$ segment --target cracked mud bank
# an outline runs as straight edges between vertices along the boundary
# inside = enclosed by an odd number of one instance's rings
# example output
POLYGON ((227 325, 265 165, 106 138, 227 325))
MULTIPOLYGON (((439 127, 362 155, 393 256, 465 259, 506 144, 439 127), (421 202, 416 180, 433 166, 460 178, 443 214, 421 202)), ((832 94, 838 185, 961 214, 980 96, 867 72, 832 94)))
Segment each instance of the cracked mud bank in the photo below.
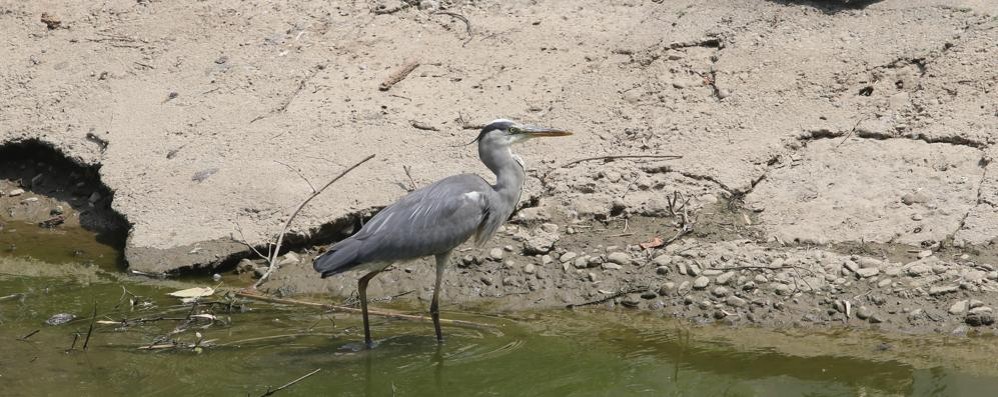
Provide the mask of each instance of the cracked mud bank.
MULTIPOLYGON (((517 149, 530 169, 517 222, 487 247, 465 251, 445 284, 449 302, 495 300, 516 308, 600 301, 713 321, 778 323, 867 324, 897 329, 956 331, 971 325, 992 329, 998 225, 998 177, 992 160, 998 128, 998 10, 990 1, 884 1, 842 8, 834 2, 782 1, 716 2, 433 2, 363 1, 350 3, 226 1, 192 5, 121 0, 97 4, 56 2, 0 4, 0 33, 7 37, 0 81, 0 146, 39 141, 56 149, 78 166, 96 170, 108 191, 92 204, 121 215, 131 225, 124 253, 130 270, 151 273, 229 265, 250 254, 241 241, 263 247, 310 189, 294 170, 317 183, 371 153, 378 156, 314 201, 293 223, 294 245, 305 248, 305 261, 291 261, 267 287, 288 292, 351 294, 353 280, 318 281, 304 264, 311 246, 350 232, 358 219, 401 196, 410 180, 419 185, 459 172, 488 173, 467 143, 477 133, 465 126, 503 117, 576 130, 576 137, 558 142, 533 142, 517 149), (672 237, 676 230, 668 199, 676 191, 688 199, 695 232, 665 247, 642 248, 636 244, 672 237), (579 159, 602 156, 682 154, 681 160, 623 159, 565 165, 579 159), (386 91, 378 86, 412 61, 420 65, 386 91), (434 5, 466 17, 470 22, 431 12, 434 5)), ((51 212, 16 197, 47 194, 21 174, 0 182, 1 221, 51 212)), ((417 261, 379 277, 383 295, 429 290, 429 266, 417 261)), ((75 192, 85 210, 92 192, 75 192)))

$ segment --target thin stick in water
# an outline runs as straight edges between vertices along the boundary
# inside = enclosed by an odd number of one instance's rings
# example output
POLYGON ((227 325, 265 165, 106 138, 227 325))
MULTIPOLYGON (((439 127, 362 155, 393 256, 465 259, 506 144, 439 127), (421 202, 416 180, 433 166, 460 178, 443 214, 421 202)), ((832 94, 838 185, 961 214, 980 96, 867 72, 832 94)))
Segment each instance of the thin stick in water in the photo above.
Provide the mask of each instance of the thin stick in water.
POLYGON ((94 326, 96 320, 97 306, 96 300, 94 300, 91 323, 90 323, 88 331, 82 348, 84 352, 87 351, 89 342, 94 326))
POLYGON ((289 387, 313 375, 322 369, 316 369, 311 372, 296 379, 284 385, 272 390, 268 388, 267 392, 261 395, 260 397, 265 397, 270 396, 279 391, 289 387))

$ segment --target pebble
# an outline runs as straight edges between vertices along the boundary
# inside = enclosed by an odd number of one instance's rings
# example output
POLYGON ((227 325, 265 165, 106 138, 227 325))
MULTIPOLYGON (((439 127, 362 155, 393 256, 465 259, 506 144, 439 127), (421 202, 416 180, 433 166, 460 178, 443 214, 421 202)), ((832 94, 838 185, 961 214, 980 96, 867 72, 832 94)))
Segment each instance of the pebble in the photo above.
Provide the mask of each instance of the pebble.
POLYGON ((960 288, 956 285, 949 285, 947 286, 934 286, 929 289, 929 295, 939 295, 948 293, 955 292, 960 288))
POLYGON ((659 288, 658 295, 662 296, 666 296, 669 295, 675 290, 676 286, 674 282, 666 282, 659 288))
POLYGON ((504 251, 502 249, 498 248, 493 248, 489 253, 490 258, 497 261, 503 260, 502 259, 504 255, 504 251))
POLYGON ((669 273, 670 269, 668 266, 660 266, 656 268, 656 273, 659 275, 666 275, 669 273))
POLYGON ((601 265, 604 270, 618 270, 622 269, 622 266, 618 264, 614 263, 605 263, 601 265))
POLYGON ((710 281, 710 279, 704 276, 699 276, 701 277, 696 278, 693 283, 693 288, 698 289, 704 289, 709 285, 710 281))
POLYGON ((931 272, 931 266, 924 264, 915 264, 908 267, 907 272, 910 276, 920 276, 931 272))
POLYGON ((893 282, 891 279, 887 278, 883 279, 878 282, 878 287, 882 288, 890 286, 893 282))
POLYGON ((26 192, 22 189, 18 189, 20 188, 9 191, 7 194, 8 196, 13 197, 18 196, 26 192))
POLYGON ((781 284, 777 284, 774 288, 774 292, 778 295, 785 296, 790 294, 792 290, 791 289, 788 285, 780 283, 781 284))
POLYGON ((524 273, 529 274, 534 274, 536 270, 535 264, 529 263, 525 265, 524 264, 523 271, 524 273))
POLYGON ((933 251, 931 250, 923 250, 917 254, 917 256, 919 259, 923 259, 925 258, 933 255, 933 251))
POLYGON ((653 291, 648 290, 642 293, 640 296, 643 299, 649 300, 658 297, 658 295, 653 291))
POLYGON ((728 305, 734 307, 743 307, 747 306, 747 301, 739 297, 735 296, 729 296, 725 302, 728 305))
POLYGON ((861 268, 856 271, 856 274, 861 278, 867 278, 872 277, 878 275, 881 271, 877 268, 874 267, 870 268, 861 268))
POLYGON ((701 267, 696 264, 690 264, 688 267, 687 272, 690 276, 694 276, 695 277, 700 275, 701 273, 701 267))
POLYGON ((549 255, 544 255, 541 257, 541 261, 542 265, 545 265, 550 264, 553 260, 551 256, 549 255))
POLYGON ((960 300, 955 303, 949 308, 948 312, 953 315, 958 315, 963 313, 967 311, 968 305, 968 300, 960 300))
POLYGON ((588 262, 588 257, 580 257, 575 259, 574 264, 574 265, 577 269, 581 269, 588 268, 589 260, 588 262))
POLYGON ((712 294, 715 296, 720 298, 728 296, 730 293, 729 289, 723 286, 718 286, 712 290, 712 294))
POLYGON ((854 260, 861 268, 878 268, 881 266, 882 262, 876 259, 868 257, 859 257, 854 260))
POLYGON ((734 272, 726 272, 716 277, 715 282, 718 284, 723 285, 727 285, 735 274, 734 272))
POLYGON ((568 262, 574 260, 578 256, 575 252, 569 251, 562 254, 558 259, 562 262, 568 262))
POLYGON ((44 322, 45 324, 55 326, 64 324, 69 322, 76 318, 76 316, 72 314, 66 313, 60 313, 52 316, 44 322))
POLYGON ((608 261, 619 265, 628 265, 632 262, 630 257, 626 253, 617 251, 619 252, 613 252, 608 255, 607 258, 608 261))
POLYGON ((664 255, 660 255, 653 259, 653 262, 658 266, 666 266, 671 264, 672 262, 672 258, 670 255, 662 254, 664 255))
POLYGON ((683 262, 679 262, 678 264, 677 262, 677 270, 679 274, 683 275, 687 275, 688 273, 688 269, 687 264, 683 262))
POLYGON ((592 272, 589 272, 588 274, 588 278, 590 282, 595 282, 596 280, 596 274, 592 272))
POLYGON ((754 281, 759 284, 764 284, 769 282, 768 278, 765 275, 759 274, 754 277, 754 281))
POLYGON ((856 317, 860 319, 865 320, 869 319, 873 314, 871 310, 865 306, 860 306, 856 311, 856 317))
POLYGON ((985 312, 971 312, 965 317, 965 321, 968 325, 976 327, 981 326, 990 325, 994 324, 995 320, 993 314, 990 312, 985 312))
POLYGON ((687 280, 682 282, 677 289, 678 293, 682 294, 685 293, 690 290, 691 285, 690 281, 687 280))
POLYGON ((901 200, 905 205, 909 205, 926 203, 928 200, 927 196, 926 196, 920 192, 915 192, 911 193, 904 194, 901 198, 901 200))

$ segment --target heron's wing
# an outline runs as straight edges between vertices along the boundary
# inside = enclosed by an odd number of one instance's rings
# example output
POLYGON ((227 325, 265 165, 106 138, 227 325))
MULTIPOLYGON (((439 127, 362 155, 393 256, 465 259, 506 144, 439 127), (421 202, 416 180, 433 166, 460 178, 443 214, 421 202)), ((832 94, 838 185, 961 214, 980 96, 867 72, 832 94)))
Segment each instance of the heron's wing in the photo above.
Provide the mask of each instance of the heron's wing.
POLYGON ((409 194, 377 214, 356 234, 349 239, 361 244, 358 254, 358 262, 385 261, 411 258, 447 252, 477 233, 488 214, 489 202, 495 194, 491 186, 477 175, 464 174, 446 178, 409 194))

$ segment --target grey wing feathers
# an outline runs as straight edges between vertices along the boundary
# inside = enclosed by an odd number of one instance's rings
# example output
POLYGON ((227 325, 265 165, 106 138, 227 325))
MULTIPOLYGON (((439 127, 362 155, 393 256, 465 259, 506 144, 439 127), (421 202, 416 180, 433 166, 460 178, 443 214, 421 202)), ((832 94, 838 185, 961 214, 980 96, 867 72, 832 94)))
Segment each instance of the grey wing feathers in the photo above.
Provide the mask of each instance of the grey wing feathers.
MULTIPOLYGON (((331 246, 327 252, 316 258, 313 265, 324 277, 344 271, 363 263, 401 260, 442 253, 451 250, 474 235, 482 236, 483 225, 488 217, 489 200, 493 199, 494 189, 478 175, 463 174, 449 177, 410 193, 377 214, 356 234, 331 246)), ((492 234, 497 227, 488 226, 492 234)))

